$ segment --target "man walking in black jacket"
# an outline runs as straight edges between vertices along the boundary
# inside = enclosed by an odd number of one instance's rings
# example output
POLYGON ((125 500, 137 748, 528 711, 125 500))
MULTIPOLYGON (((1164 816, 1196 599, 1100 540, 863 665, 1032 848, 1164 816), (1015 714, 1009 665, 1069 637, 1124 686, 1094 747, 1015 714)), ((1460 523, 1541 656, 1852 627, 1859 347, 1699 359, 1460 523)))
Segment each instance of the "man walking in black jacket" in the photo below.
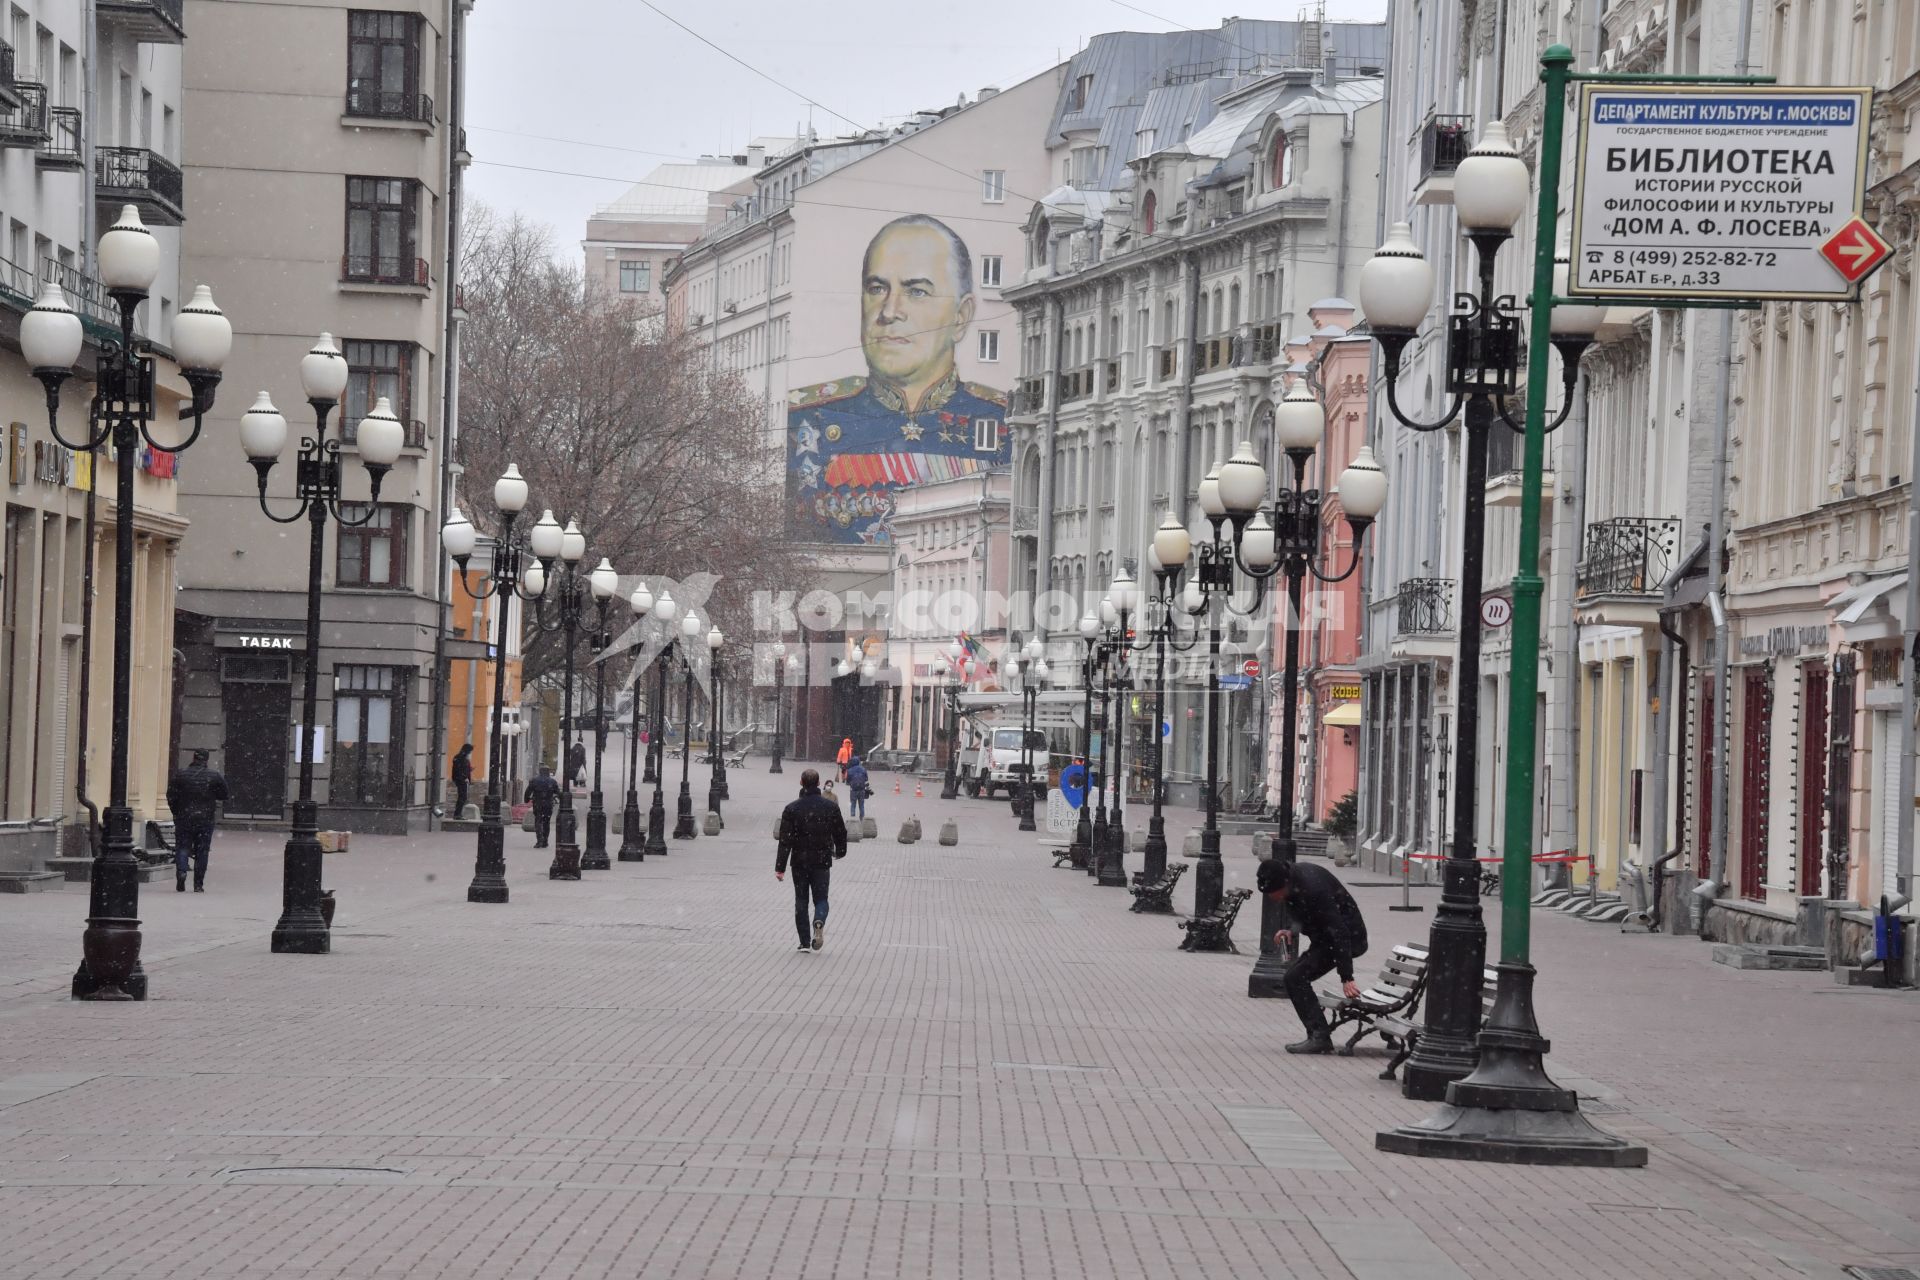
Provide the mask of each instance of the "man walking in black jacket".
POLYGON ((775 879, 784 879, 791 860, 795 901, 795 918, 800 951, 818 951, 823 947, 832 861, 846 855, 847 831, 840 807, 821 794, 818 771, 810 768, 801 773, 801 795, 784 809, 779 824, 775 879), (809 894, 813 902, 809 913, 809 894))
POLYGON ((1307 1033, 1307 1039, 1284 1046, 1288 1053, 1321 1054, 1333 1051, 1329 1025, 1312 984, 1331 970, 1338 970, 1344 995, 1351 1000, 1359 995, 1352 960, 1366 952, 1368 942, 1365 924, 1355 901, 1335 875, 1319 865, 1266 860, 1259 864, 1256 883, 1261 893, 1288 907, 1296 930, 1280 930, 1274 937, 1275 946, 1288 946, 1294 931, 1306 934, 1312 945, 1290 965, 1282 982, 1307 1033))
POLYGON ((453 818, 460 819, 465 817, 469 787, 472 777, 472 743, 467 743, 462 745, 453 759, 451 767, 451 779, 456 790, 456 796, 453 814, 453 818))
POLYGON ((199 748, 193 752, 190 765, 174 774, 167 785, 167 801, 175 822, 176 891, 184 892, 190 864, 193 874, 194 892, 203 892, 212 836, 220 805, 228 800, 228 789, 224 776, 208 767, 209 751, 199 748))
POLYGON ((549 833, 560 788, 553 774, 551 764, 541 763, 537 777, 528 783, 525 791, 524 802, 531 804, 536 837, 536 848, 547 848, 549 833))

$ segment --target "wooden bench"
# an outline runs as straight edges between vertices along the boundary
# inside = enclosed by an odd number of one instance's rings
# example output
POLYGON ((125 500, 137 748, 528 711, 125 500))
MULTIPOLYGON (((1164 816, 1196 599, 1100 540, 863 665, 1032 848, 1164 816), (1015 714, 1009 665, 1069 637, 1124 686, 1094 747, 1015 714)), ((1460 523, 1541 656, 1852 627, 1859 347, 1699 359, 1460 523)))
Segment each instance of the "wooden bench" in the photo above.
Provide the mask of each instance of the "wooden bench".
MULTIPOLYGON (((1404 944, 1395 947, 1372 984, 1362 990, 1358 999, 1348 1000, 1339 990, 1317 992, 1322 1007, 1332 1013, 1331 1026, 1336 1036, 1345 1025, 1358 1024, 1358 1030, 1335 1051, 1342 1056, 1352 1056, 1357 1042, 1369 1034, 1379 1034, 1393 1054, 1378 1078, 1393 1080, 1400 1066, 1412 1055, 1423 1027, 1419 1013, 1427 989, 1428 953, 1425 947, 1404 944)), ((1487 966, 1483 970, 1481 1020, 1483 1024, 1491 1012, 1497 981, 1497 971, 1487 966)))
POLYGON ((1148 880, 1145 872, 1136 872, 1129 890, 1135 899, 1130 910, 1139 913, 1173 914, 1172 895, 1180 879, 1189 869, 1189 863, 1182 861, 1170 864, 1161 878, 1148 880))
POLYGON ((1230 930, 1241 907, 1253 894, 1251 889, 1236 888, 1226 892, 1215 911, 1180 922, 1180 927, 1186 934, 1179 949, 1191 951, 1213 951, 1224 950, 1239 953, 1230 936, 1230 930))
POLYGON ((1084 871, 1088 868, 1090 860, 1090 850, 1071 844, 1065 847, 1058 847, 1052 850, 1055 868, 1069 864, 1073 869, 1084 871))

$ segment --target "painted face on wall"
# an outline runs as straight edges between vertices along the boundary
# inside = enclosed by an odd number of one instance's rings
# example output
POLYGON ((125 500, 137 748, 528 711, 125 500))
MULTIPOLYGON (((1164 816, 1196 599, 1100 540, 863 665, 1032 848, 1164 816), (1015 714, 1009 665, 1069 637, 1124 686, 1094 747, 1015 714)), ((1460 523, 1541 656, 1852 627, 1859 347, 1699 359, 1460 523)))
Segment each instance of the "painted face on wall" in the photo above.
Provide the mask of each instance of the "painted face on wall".
POLYGON ((863 348, 872 376, 914 391, 938 382, 954 369, 954 349, 974 317, 974 299, 957 278, 955 255, 947 238, 938 228, 922 225, 893 226, 873 241, 864 263, 861 306, 863 348))

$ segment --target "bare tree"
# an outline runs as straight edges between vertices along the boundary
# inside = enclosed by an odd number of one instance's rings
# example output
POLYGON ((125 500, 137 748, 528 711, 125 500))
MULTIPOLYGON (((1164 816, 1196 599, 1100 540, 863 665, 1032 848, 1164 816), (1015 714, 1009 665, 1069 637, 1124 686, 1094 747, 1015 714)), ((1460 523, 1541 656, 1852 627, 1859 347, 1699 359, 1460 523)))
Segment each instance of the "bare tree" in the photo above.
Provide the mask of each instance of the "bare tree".
MULTIPOLYGON (((783 478, 765 429, 765 407, 734 375, 714 372, 697 345, 587 281, 580 270, 555 262, 547 229, 480 209, 469 220, 462 275, 468 319, 463 328, 459 453, 467 478, 461 501, 479 529, 498 531, 491 482, 509 462, 518 464, 532 491, 523 527, 550 506, 558 520, 577 519, 588 541, 587 569, 605 555, 621 573, 682 577, 705 571, 719 578, 707 606, 723 629, 745 640, 752 591, 803 587, 804 560, 785 534, 783 478)), ((552 637, 535 637, 525 652, 525 679, 535 682, 565 661, 552 637)), ((616 602, 614 631, 624 630, 630 618, 624 600, 616 602)))

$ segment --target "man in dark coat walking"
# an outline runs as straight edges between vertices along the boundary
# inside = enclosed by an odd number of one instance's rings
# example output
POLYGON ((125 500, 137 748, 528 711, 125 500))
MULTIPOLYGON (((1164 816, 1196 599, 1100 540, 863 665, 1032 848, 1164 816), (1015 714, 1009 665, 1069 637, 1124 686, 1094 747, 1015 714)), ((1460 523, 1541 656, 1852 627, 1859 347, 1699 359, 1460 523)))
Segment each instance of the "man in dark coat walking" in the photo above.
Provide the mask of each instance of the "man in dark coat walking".
POLYGON ((584 785, 587 761, 587 749, 584 742, 576 739, 568 748, 567 759, 567 774, 571 779, 574 786, 584 785))
POLYGON ((1283 862, 1269 859, 1258 865, 1256 882, 1261 894, 1286 905, 1296 928, 1277 932, 1274 939, 1275 946, 1289 946, 1294 932, 1305 933, 1312 945, 1287 968, 1283 984, 1307 1033, 1307 1039, 1284 1046, 1293 1054, 1324 1054, 1333 1050, 1330 1028, 1312 984, 1331 970, 1338 970, 1344 996, 1351 1000, 1359 995, 1352 960, 1365 953, 1368 945, 1366 926, 1355 901, 1334 873, 1316 864, 1283 862))
POLYGON ((223 775, 208 768, 209 751, 200 749, 193 752, 189 766, 175 773, 167 785, 167 800, 175 822, 176 891, 184 893, 190 863, 192 868, 194 892, 203 892, 213 830, 220 806, 228 800, 228 788, 223 775))
POLYGON ((535 848, 547 848, 550 829, 560 789, 558 781, 553 775, 551 764, 542 763, 537 777, 528 783, 523 800, 531 804, 534 819, 536 839, 535 848))
POLYGON ((467 802, 469 785, 472 778, 472 743, 467 743, 462 745, 452 761, 451 770, 451 778, 456 790, 456 800, 452 817, 457 819, 463 817, 467 802))
POLYGON ((848 842, 845 823, 839 806, 821 794, 819 772, 810 768, 802 772, 800 796, 784 809, 779 824, 775 879, 784 879, 791 861, 795 899, 795 919, 800 951, 818 951, 824 946, 824 927, 828 913, 828 891, 833 860, 845 856, 848 842), (809 894, 813 907, 809 913, 809 894))

